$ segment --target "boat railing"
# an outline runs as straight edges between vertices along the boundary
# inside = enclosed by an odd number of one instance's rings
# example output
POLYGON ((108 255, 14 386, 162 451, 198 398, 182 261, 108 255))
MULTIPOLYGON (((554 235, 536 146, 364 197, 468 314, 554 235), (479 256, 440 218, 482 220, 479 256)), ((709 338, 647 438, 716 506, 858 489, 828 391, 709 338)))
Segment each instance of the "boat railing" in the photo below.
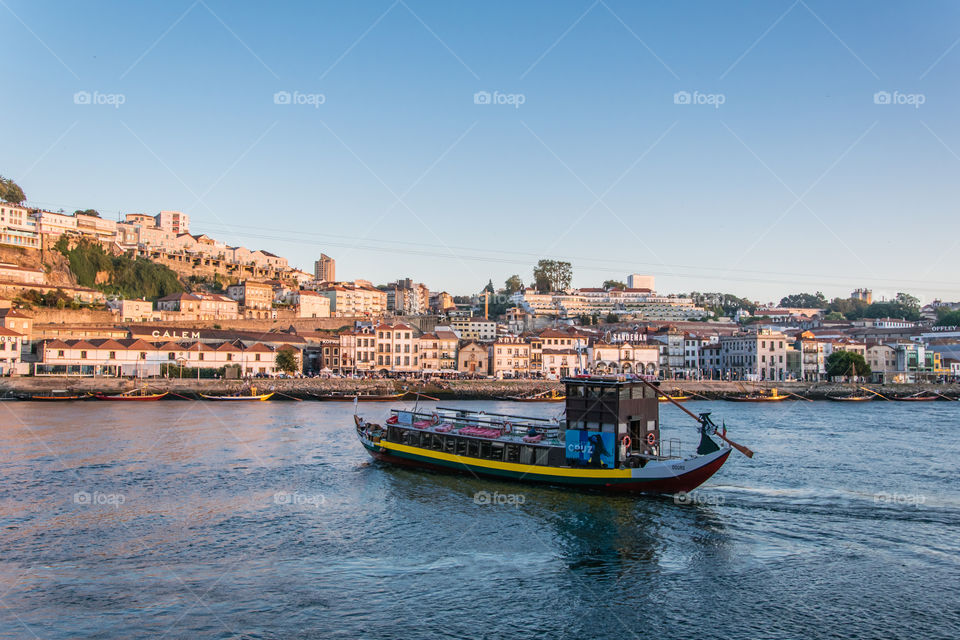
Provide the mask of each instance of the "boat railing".
POLYGON ((666 447, 664 447, 662 442, 660 454, 664 457, 669 458, 678 458, 682 457, 682 441, 677 438, 671 438, 666 441, 666 447))
POLYGON ((456 428, 468 426, 485 426, 502 428, 509 423, 511 435, 522 436, 531 428, 542 434, 548 439, 559 440, 560 432, 560 425, 547 420, 501 414, 480 414, 458 410, 438 408, 438 411, 414 411, 403 409, 390 409, 393 414, 406 414, 412 417, 410 421, 439 419, 441 423, 446 422, 452 423, 456 428))

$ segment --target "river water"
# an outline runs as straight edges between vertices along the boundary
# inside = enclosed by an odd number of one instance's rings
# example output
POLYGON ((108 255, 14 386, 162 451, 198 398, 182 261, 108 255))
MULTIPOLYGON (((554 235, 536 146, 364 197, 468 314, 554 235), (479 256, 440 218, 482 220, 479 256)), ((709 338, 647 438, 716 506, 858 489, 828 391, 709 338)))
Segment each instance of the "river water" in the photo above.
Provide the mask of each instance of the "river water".
MULTIPOLYGON (((758 452, 751 461, 735 452, 724 468, 683 505, 670 498, 622 498, 391 468, 371 461, 354 436, 351 404, 306 402, 232 404, 201 402, 43 404, 0 402, 0 638, 564 638, 960 638, 960 403, 867 403, 860 406, 796 401, 773 406, 702 402, 687 405, 726 421, 730 436, 758 452)), ((563 405, 464 402, 489 411, 554 416, 563 405)), ((674 407, 664 407, 664 433, 695 441, 695 424, 674 407)), ((370 419, 384 419, 388 406, 368 403, 359 408, 370 419)))

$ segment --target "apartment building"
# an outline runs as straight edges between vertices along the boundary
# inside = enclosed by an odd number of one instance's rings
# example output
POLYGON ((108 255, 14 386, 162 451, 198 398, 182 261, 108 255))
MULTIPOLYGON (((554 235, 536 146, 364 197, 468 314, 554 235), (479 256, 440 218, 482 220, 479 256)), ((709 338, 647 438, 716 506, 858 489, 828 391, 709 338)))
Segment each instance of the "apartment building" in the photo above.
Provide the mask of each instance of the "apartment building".
POLYGON ((367 283, 359 282, 342 282, 321 286, 317 292, 329 298, 331 315, 335 317, 368 317, 372 318, 381 317, 387 309, 387 294, 367 283))
POLYGON ((745 380, 784 380, 787 376, 787 338, 782 332, 765 329, 752 332, 720 337, 724 367, 738 379, 745 380))
POLYGON ((21 361, 21 356, 23 348, 24 338, 23 334, 5 327, 0 327, 0 375, 9 375, 17 370, 18 366, 21 361))
POLYGON ((457 334, 461 340, 487 342, 497 339, 497 326, 496 322, 488 319, 477 317, 469 317, 467 318, 459 318, 450 320, 450 325, 457 334))
POLYGON ((376 338, 377 370, 384 370, 394 372, 416 372, 420 370, 419 349, 419 339, 415 328, 402 322, 392 325, 383 323, 375 327, 376 338))
POLYGON ((76 216, 40 210, 33 210, 30 215, 36 221, 38 234, 49 236, 53 241, 65 234, 74 234, 78 233, 77 221, 76 216))
POLYGON ((29 249, 40 249, 40 237, 37 220, 30 216, 30 211, 24 206, 0 201, 0 244, 29 249))
POLYGON ((237 319, 239 314, 237 301, 228 297, 216 294, 179 293, 166 296, 157 300, 157 310, 162 312, 161 317, 173 320, 230 320, 237 319))
POLYGON ((335 260, 325 254, 321 254, 321 258, 314 262, 314 277, 317 282, 333 282, 336 280, 335 275, 335 260))
POLYGON ((229 285, 226 290, 226 296, 237 302, 242 308, 244 317, 255 319, 271 318, 274 298, 274 291, 272 286, 265 282, 254 280, 247 280, 241 283, 229 285))
POLYGON ((297 317, 304 318, 323 318, 330 317, 330 299, 314 291, 306 290, 298 290, 293 293, 292 300, 296 308, 297 317))
POLYGON ((449 373, 457 370, 457 355, 458 339, 456 333, 449 327, 439 326, 433 332, 422 335, 419 339, 421 368, 426 372, 440 372, 449 373))
POLYGON ((520 337, 514 336, 503 336, 496 339, 489 347, 489 365, 491 374, 498 378, 509 377, 527 377, 531 373, 530 360, 530 344, 520 337))
POLYGON ((162 211, 153 218, 154 222, 154 226, 171 233, 175 236, 181 234, 189 233, 189 216, 179 211, 162 211))

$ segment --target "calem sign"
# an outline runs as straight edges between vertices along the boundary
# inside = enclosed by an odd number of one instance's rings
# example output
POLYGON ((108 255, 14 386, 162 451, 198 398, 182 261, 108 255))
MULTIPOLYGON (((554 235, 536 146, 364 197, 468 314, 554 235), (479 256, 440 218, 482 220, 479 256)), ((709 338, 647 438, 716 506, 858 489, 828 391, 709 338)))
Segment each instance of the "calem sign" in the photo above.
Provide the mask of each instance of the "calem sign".
POLYGON ((192 331, 184 330, 180 331, 174 330, 153 330, 151 334, 153 338, 175 338, 200 339, 200 331, 192 331))

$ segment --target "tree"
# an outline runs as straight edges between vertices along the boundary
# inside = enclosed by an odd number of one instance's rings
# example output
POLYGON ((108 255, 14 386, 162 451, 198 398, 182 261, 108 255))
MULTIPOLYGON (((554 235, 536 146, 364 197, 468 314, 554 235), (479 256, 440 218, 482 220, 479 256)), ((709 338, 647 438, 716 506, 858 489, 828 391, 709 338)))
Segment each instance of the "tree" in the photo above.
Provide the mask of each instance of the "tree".
POLYGON ((863 356, 858 353, 843 351, 835 351, 826 359, 826 367, 828 376, 832 377, 851 376, 868 376, 871 372, 870 366, 866 362, 863 356))
POLYGON ((569 288, 572 281, 572 266, 570 262, 541 259, 534 268, 533 275, 537 290, 542 293, 547 293, 553 291, 560 291, 569 288))
POLYGON ((582 326, 589 326, 591 323, 591 317, 585 314, 581 314, 578 318, 579 324, 582 326))
POLYGON ((515 274, 508 278, 505 282, 505 290, 508 295, 522 290, 524 287, 523 283, 519 275, 515 274))
POLYGON ((921 307, 919 299, 909 294, 901 292, 897 292, 895 299, 895 303, 896 303, 907 309, 919 311, 921 307))
POLYGON ((614 313, 610 313, 606 316, 605 321, 607 323, 615 323, 619 322, 619 317, 614 313))
POLYGON ((81 210, 77 209, 79 210, 75 210, 74 215, 78 214, 92 216, 97 217, 101 217, 98 211, 94 209, 81 210))
POLYGON ((276 352, 275 361, 276 367, 285 373, 292 374, 299 370, 299 364, 295 352, 290 349, 285 349, 281 348, 276 352))
POLYGON ((938 311, 938 319, 936 322, 936 326, 960 326, 960 310, 955 310, 940 315, 938 311))
POLYGON ((621 281, 613 280, 606 280, 603 284, 603 288, 609 290, 623 290, 627 288, 625 283, 621 281))
POLYGON ((827 301, 822 292, 818 291, 815 294, 803 293, 792 294, 784 297, 780 300, 779 306, 785 308, 823 308, 827 306, 827 301))
POLYGON ((13 203, 20 204, 26 199, 24 192, 16 183, 9 179, 0 176, 0 200, 13 203))
POLYGON ((491 279, 488 283, 484 288, 483 291, 491 293, 495 293, 495 289, 491 279))

